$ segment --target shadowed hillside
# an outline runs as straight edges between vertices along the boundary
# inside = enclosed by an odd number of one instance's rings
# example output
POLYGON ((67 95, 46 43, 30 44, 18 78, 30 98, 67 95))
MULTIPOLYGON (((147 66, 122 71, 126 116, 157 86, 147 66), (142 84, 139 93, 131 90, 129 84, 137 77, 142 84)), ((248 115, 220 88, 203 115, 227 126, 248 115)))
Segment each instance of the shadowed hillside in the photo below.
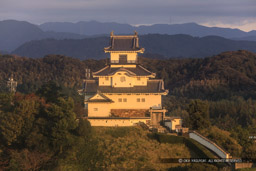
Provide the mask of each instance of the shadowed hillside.
MULTIPOLYGON (((213 36, 201 37, 203 38, 188 36, 190 35, 169 35, 151 34, 140 36, 140 46, 144 48, 146 53, 157 54, 166 58, 200 58, 215 55, 225 51, 244 50, 248 50, 256 53, 256 42, 250 41, 238 41, 226 39, 221 37, 213 36)), ((35 58, 42 57, 49 54, 59 54, 73 57, 78 58, 82 60, 91 58, 96 59, 101 59, 106 57, 107 55, 104 53, 103 48, 109 46, 109 37, 97 37, 95 38, 89 38, 77 40, 68 39, 64 40, 57 40, 51 39, 32 41, 24 44, 15 50, 13 54, 35 58)))

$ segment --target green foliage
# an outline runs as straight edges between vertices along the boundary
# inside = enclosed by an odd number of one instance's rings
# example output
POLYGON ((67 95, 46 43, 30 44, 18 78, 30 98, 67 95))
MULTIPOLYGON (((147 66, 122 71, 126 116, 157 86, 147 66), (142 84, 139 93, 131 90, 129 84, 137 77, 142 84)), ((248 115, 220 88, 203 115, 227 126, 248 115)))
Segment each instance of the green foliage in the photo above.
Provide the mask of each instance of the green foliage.
MULTIPOLYGON (((246 51, 234 51, 232 52, 225 52, 210 58, 198 59, 170 59, 162 60, 140 57, 140 63, 148 69, 156 73, 158 78, 164 78, 166 88, 170 89, 170 94, 180 97, 186 97, 194 99, 201 99, 216 100, 225 99, 235 95, 242 96, 247 99, 249 98, 256 99, 256 93, 254 88, 256 84, 255 76, 256 78, 256 54, 246 51)), ((16 57, 10 55, 7 57, 0 57, 0 80, 7 80, 10 73, 13 73, 14 79, 18 81, 18 91, 27 93, 33 92, 39 88, 45 83, 53 79, 58 85, 71 88, 81 88, 85 72, 85 68, 89 68, 93 71, 97 71, 105 66, 107 60, 90 60, 80 61, 80 60, 58 55, 49 55, 39 59, 16 57)), ((2 88, 5 84, 4 82, 0 85, 2 88)))
POLYGON ((188 148, 183 144, 176 144, 160 143, 156 140, 152 139, 148 137, 148 132, 139 127, 117 127, 113 128, 109 127, 93 127, 95 137, 98 141, 98 148, 104 160, 98 163, 100 170, 162 170, 179 165, 180 164, 166 163, 168 164, 159 163, 161 158, 190 158, 191 156, 188 148), (127 128, 126 135, 117 138, 112 136, 113 135, 108 133, 110 129, 112 133, 115 130, 123 130, 127 128))
MULTIPOLYGON (((1 155, 6 163, 8 169, 15 170, 22 168, 26 170, 35 170, 42 169, 51 170, 55 168, 60 168, 62 163, 64 167, 66 162, 74 164, 78 170, 82 170, 82 166, 89 168, 94 168, 95 163, 99 157, 97 150, 97 143, 91 139, 91 126, 87 120, 77 120, 74 111, 74 102, 72 98, 57 97, 53 100, 45 101, 44 99, 33 94, 27 95, 18 94, 12 95, 2 95, 0 97, 0 125, 1 155), (79 158, 75 163, 72 157, 79 158), (86 155, 81 153, 81 152, 86 153, 86 155)), ((49 99, 46 92, 44 97, 49 99)), ((2 167, 2 163, 0 161, 0 171, 2 167)), ((48 88, 49 92, 54 92, 54 91, 48 88)))
POLYGON ((225 99, 218 101, 214 102, 210 102, 210 115, 214 122, 217 126, 223 129, 230 130, 239 125, 243 127, 247 127, 251 125, 255 125, 256 121, 255 116, 256 118, 256 101, 251 99, 246 100, 242 97, 238 96, 234 96, 229 99, 225 99))
POLYGON ((1 112, 0 115, 1 115, 0 120, 0 128, 1 138, 4 144, 10 145, 14 142, 18 140, 17 139, 21 133, 23 124, 24 124, 23 118, 20 116, 19 115, 8 112, 6 113, 1 112))
POLYGON ((13 95, 11 94, 4 93, 0 93, 0 110, 5 111, 10 111, 13 107, 12 101, 13 99, 13 95))
POLYGON ((113 128, 107 129, 105 133, 112 136, 112 137, 116 138, 120 137, 124 137, 128 135, 132 130, 128 129, 124 127, 121 127, 117 129, 115 128, 113 128))
POLYGON ((46 100, 46 102, 57 102, 57 100, 58 98, 63 96, 63 94, 61 94, 61 87, 57 86, 55 82, 50 81, 50 82, 47 83, 43 85, 42 86, 40 89, 39 88, 36 94, 40 96, 40 97, 44 97, 46 100))
POLYGON ((79 119, 79 123, 77 128, 76 129, 77 134, 82 137, 89 138, 87 137, 91 137, 92 132, 90 122, 88 120, 84 119, 79 119))
POLYGON ((185 138, 184 141, 187 147, 188 147, 196 153, 197 156, 198 154, 198 157, 205 158, 216 158, 210 151, 200 144, 194 140, 192 139, 185 138))
POLYGON ((189 166, 187 171, 218 171, 219 169, 215 166, 210 164, 202 163, 194 163, 189 166))
POLYGON ((200 100, 192 100, 187 110, 189 114, 189 124, 191 129, 196 130, 207 128, 210 126, 209 115, 209 106, 207 102, 204 102, 200 100))
POLYGON ((75 144, 74 134, 73 136, 70 132, 76 129, 78 125, 76 121, 76 116, 74 112, 73 111, 73 100, 69 98, 70 99, 66 100, 62 98, 58 98, 56 102, 58 104, 53 104, 48 108, 45 110, 45 114, 48 119, 49 119, 48 126, 50 131, 50 135, 52 142, 53 149, 58 149, 59 151, 57 152, 62 153, 63 148, 67 148, 75 144))
POLYGON ((256 144, 254 144, 256 143, 252 144, 246 147, 244 151, 243 156, 244 158, 255 159, 256 159, 256 144))
POLYGON ((220 129, 215 126, 213 126, 213 127, 202 130, 201 131, 200 133, 208 138, 224 149, 226 151, 231 154, 231 155, 235 157, 236 156, 241 156, 242 148, 240 144, 233 138, 231 136, 230 132, 226 131, 220 129))
MULTIPOLYGON (((0 137, 2 154, 8 149, 14 149, 13 158, 28 149, 27 155, 32 155, 35 151, 40 153, 46 152, 50 154, 52 162, 48 163, 46 170, 61 166, 79 170, 83 167, 88 168, 97 165, 97 156, 104 164, 104 155, 98 155, 97 146, 101 146, 103 150, 108 145, 118 152, 123 150, 110 144, 116 142, 121 144, 128 138, 129 143, 138 148, 139 141, 134 142, 130 139, 132 132, 136 131, 131 128, 109 129, 101 133, 107 137, 115 140, 101 144, 90 139, 93 138, 88 121, 76 120, 76 116, 83 116, 82 96, 77 95, 76 90, 81 87, 84 76, 84 68, 91 68, 94 72, 106 65, 106 60, 90 60, 82 61, 62 56, 50 55, 40 59, 21 58, 7 55, 0 58, 0 91, 4 89, 5 83, 10 73, 14 73, 14 78, 19 82, 18 91, 25 92, 33 92, 37 89, 39 97, 34 95, 8 94, 0 94, 0 137), (75 97, 75 104, 69 97, 75 97), (57 83, 48 82, 53 79, 57 83), (92 159, 88 160, 91 155, 92 159)), ((165 60, 151 59, 141 57, 140 61, 143 66, 156 73, 158 78, 165 78, 165 88, 169 89, 171 95, 163 98, 163 104, 168 110, 170 116, 182 116, 185 126, 189 126, 194 129, 208 128, 205 135, 228 151, 235 155, 240 155, 243 146, 242 156, 252 155, 255 148, 248 139, 248 135, 255 135, 256 121, 256 93, 255 89, 256 67, 256 54, 244 51, 226 52, 211 58, 199 59, 169 59, 165 60), (221 131, 216 129, 215 131, 208 129, 209 121, 216 126, 231 133, 221 131), (194 100, 198 98, 205 101, 194 100)), ((124 163, 128 161, 121 155, 106 163, 124 163)), ((142 166, 142 162, 147 162, 147 157, 137 155, 138 165, 142 166)), ((161 136, 160 141, 172 142, 172 138, 161 136)), ((17 157, 12 161, 14 165, 20 166, 20 162, 15 162, 23 157, 17 157)), ((105 153, 105 159, 110 154, 114 154, 109 151, 105 153)), ((142 136, 141 131, 138 136, 142 136)))
POLYGON ((247 147, 251 145, 252 145, 252 141, 249 138, 250 134, 248 130, 244 128, 243 129, 240 125, 238 126, 233 128, 231 132, 231 137, 235 139, 236 139, 237 142, 243 147, 247 147))
POLYGON ((154 134, 149 134, 148 137, 154 139, 155 139, 161 143, 165 143, 176 144, 184 144, 184 137, 179 136, 169 135, 157 133, 152 133, 154 134))

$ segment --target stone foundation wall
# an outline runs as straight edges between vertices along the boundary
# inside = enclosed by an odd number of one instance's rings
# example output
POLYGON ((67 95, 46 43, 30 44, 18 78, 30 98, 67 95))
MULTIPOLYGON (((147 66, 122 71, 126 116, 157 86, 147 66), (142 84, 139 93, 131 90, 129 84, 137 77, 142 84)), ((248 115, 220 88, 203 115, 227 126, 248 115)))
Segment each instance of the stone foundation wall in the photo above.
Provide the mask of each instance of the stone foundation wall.
POLYGON ((111 109, 111 116, 114 117, 149 117, 150 113, 149 115, 149 110, 147 109, 111 109))

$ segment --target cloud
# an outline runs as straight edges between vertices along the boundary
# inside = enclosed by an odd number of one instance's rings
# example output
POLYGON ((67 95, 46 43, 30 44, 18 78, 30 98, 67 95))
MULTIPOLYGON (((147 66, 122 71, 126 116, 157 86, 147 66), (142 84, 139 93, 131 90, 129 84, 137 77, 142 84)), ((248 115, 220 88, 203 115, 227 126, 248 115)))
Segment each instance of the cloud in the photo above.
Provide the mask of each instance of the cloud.
POLYGON ((70 21, 74 22, 84 20, 112 21, 124 23, 136 24, 171 23, 180 23, 191 22, 204 23, 209 25, 224 24, 234 26, 250 25, 249 21, 256 20, 256 0, 173 0, 106 0, 43 0, 0 0, 0 20, 9 19, 13 19, 26 20, 35 23, 41 23, 49 21, 70 21))

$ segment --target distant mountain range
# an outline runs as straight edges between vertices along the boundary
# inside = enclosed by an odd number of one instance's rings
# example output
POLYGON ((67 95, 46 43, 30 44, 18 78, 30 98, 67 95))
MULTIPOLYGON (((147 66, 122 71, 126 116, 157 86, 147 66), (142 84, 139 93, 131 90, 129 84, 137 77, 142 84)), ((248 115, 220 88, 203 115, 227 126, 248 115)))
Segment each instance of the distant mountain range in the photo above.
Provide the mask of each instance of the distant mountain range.
POLYGON ((13 50, 24 43, 33 40, 37 40, 49 38, 60 39, 76 39, 85 38, 86 36, 73 33, 54 32, 52 31, 42 31, 37 25, 31 24, 25 21, 7 20, 3 21, 0 21, 0 50, 3 51, 9 51, 9 52, 13 50))
MULTIPOLYGON (((109 34, 112 30, 117 34, 131 34, 135 29, 140 35, 145 34, 166 34, 170 35, 179 34, 184 34, 201 37, 212 35, 218 36, 226 38, 239 38, 245 40, 251 39, 251 36, 256 36, 256 31, 245 32, 238 29, 223 28, 213 27, 208 27, 196 24, 197 23, 173 24, 157 24, 146 26, 134 26, 127 24, 123 24, 111 22, 107 23, 103 23, 95 21, 90 21, 86 22, 85 21, 81 22, 74 23, 68 22, 50 22, 39 25, 40 28, 44 31, 66 32, 79 34, 86 35, 109 34)), ((256 41, 255 37, 253 39, 256 41)))
MULTIPOLYGON (((207 27, 199 25, 195 23, 177 24, 157 24, 149 26, 138 26, 138 27, 127 24, 114 23, 114 22, 103 23, 95 21, 91 21, 85 22, 83 21, 75 23, 65 22, 50 22, 39 25, 32 24, 25 21, 7 20, 3 21, 0 21, 0 52, 4 53, 13 51, 16 52, 23 47, 29 45, 27 44, 23 46, 23 44, 32 41, 37 42, 33 40, 52 39, 56 39, 55 42, 75 42, 77 41, 73 40, 64 40, 67 39, 82 39, 90 37, 97 37, 108 36, 111 31, 113 30, 115 34, 132 34, 135 29, 140 35, 153 34, 166 34, 170 35, 181 34, 185 34, 196 37, 214 36, 218 36, 230 39, 237 40, 243 40, 256 41, 256 31, 245 32, 238 29, 221 28, 213 27, 207 27)), ((52 47, 47 51, 51 51, 57 53, 60 51, 52 51, 52 47)), ((43 40, 42 42, 49 42, 49 40, 43 40)), ((89 54, 84 54, 84 56, 92 56, 89 54)), ((81 40, 80 43, 87 40, 81 40)), ((243 49, 243 47, 239 47, 239 49, 243 49)), ((51 40, 51 44, 52 42, 55 40, 51 40)), ((79 47, 83 45, 77 45, 79 47)), ((235 47, 232 49, 238 49, 235 47)))
MULTIPOLYGON (((151 56, 170 58, 178 58, 182 57, 191 58, 198 58, 210 56, 226 51, 247 50, 252 52, 256 52, 256 42, 252 41, 241 41, 231 40, 217 36, 195 37, 180 34, 178 35, 169 35, 151 34, 146 35, 140 35, 140 46, 145 48, 145 52, 144 56, 153 57, 151 56)), ((22 56, 32 57, 35 58, 42 57, 48 54, 59 54, 74 57, 81 59, 86 59, 91 58, 98 59, 105 58, 106 54, 104 53, 103 48, 109 46, 109 37, 98 37, 94 38, 88 38, 77 40, 72 39, 60 40, 51 39, 41 40, 35 40, 24 44, 15 50, 13 53, 22 56)))

